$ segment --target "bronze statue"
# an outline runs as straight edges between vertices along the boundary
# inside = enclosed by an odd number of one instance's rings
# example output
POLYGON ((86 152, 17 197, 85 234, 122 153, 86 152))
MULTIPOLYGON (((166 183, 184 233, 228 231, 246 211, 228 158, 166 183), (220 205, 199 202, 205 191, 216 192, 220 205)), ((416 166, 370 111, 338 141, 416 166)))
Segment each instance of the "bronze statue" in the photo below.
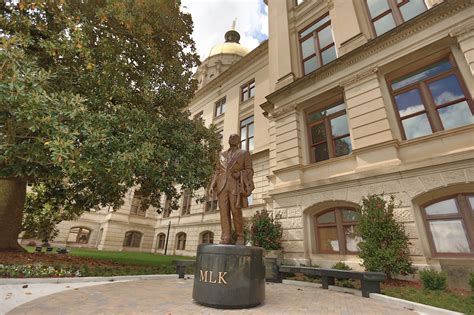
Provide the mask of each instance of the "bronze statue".
POLYGON ((254 188, 253 177, 253 171, 250 153, 239 148, 240 138, 238 134, 232 134, 229 138, 229 149, 220 153, 219 159, 211 185, 211 193, 217 193, 219 209, 220 209, 220 219, 222 231, 221 236, 221 244, 231 244, 232 233, 231 228, 231 212, 237 238, 235 245, 244 245, 242 208, 248 207, 247 197, 251 194, 254 188))

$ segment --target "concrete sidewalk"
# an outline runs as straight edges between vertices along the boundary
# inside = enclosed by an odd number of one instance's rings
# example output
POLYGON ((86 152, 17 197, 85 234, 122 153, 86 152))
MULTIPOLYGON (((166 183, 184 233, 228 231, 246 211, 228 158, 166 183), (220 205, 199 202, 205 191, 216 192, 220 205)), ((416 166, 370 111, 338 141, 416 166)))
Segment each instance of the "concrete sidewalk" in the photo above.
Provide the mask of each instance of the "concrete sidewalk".
MULTIPOLYGON (((170 279, 165 278, 157 280, 145 280, 102 283, 104 282, 72 284, 33 284, 22 290, 30 290, 32 296, 37 289, 49 294, 21 305, 11 310, 8 314, 137 314, 215 314, 219 313, 252 314, 396 314, 419 314, 400 307, 369 299, 344 293, 321 289, 313 286, 286 284, 266 284, 266 298, 263 305, 248 310, 219 310, 205 307, 195 303, 192 299, 193 279, 170 279), (67 290, 59 293, 52 292, 62 288, 67 290)), ((1 293, 5 302, 5 286, 0 286, 1 293)))

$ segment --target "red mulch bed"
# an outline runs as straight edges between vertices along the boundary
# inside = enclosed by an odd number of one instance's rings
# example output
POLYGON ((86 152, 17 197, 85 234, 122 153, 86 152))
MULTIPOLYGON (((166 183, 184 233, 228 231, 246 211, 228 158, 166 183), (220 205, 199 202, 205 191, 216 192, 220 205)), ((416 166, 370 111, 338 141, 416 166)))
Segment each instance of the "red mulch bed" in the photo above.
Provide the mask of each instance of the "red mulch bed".
POLYGON ((126 265, 107 260, 102 260, 84 257, 73 256, 67 254, 63 255, 59 254, 33 253, 0 252, 0 264, 8 265, 19 264, 29 265, 30 264, 41 263, 45 265, 64 265, 77 266, 86 265, 90 267, 115 267, 126 266, 126 265))

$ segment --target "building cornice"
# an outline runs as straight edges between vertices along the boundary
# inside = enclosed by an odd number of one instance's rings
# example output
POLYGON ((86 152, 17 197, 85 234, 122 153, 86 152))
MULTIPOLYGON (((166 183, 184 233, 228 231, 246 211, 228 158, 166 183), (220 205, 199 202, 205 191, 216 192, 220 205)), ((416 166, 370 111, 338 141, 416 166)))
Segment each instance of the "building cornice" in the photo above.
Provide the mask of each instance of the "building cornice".
MULTIPOLYGON (((316 82, 329 77, 365 59, 369 58, 375 54, 435 24, 464 9, 473 5, 474 0, 464 1, 466 0, 450 0, 438 5, 409 21, 408 21, 388 32, 371 40, 365 44, 344 55, 330 63, 303 77, 297 79, 293 82, 282 88, 273 92, 266 97, 269 102, 274 104, 280 100, 287 92, 297 91, 312 85, 316 82)), ((344 82, 356 81, 359 74, 357 74, 352 77, 347 78, 344 82)))

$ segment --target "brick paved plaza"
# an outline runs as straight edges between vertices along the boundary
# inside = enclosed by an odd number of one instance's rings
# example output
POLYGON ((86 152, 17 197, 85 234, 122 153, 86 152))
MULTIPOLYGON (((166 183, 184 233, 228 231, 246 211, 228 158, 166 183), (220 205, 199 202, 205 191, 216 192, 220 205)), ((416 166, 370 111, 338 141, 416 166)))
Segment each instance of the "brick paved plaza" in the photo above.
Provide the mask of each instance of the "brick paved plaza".
POLYGON ((147 280, 112 283, 72 289, 33 300, 12 310, 8 315, 21 314, 150 314, 209 314, 224 313, 267 314, 352 314, 418 314, 414 312, 384 303, 350 294, 321 289, 316 287, 290 284, 267 284, 265 303, 261 306, 245 310, 220 310, 204 307, 197 304, 191 298, 193 280, 160 279, 158 280, 147 280))

